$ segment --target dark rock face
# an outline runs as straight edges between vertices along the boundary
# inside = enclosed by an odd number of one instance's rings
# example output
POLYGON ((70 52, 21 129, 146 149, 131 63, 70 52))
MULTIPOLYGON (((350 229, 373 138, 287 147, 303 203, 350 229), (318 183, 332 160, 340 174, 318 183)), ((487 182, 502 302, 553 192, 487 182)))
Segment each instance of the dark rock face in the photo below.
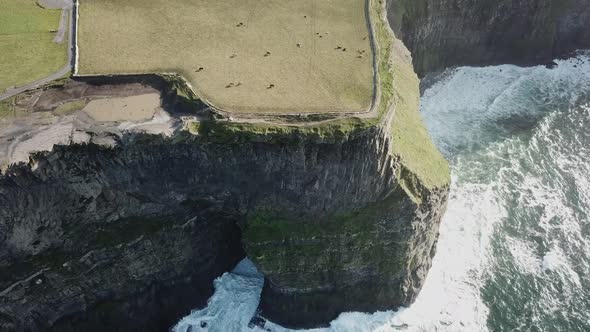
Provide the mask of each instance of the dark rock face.
POLYGON ((387 0, 389 21, 396 34, 400 36, 413 55, 415 70, 421 76, 430 72, 457 65, 488 65, 506 63, 525 65, 543 64, 551 62, 554 58, 565 55, 577 49, 590 47, 590 0, 498 0, 494 1, 480 0, 387 0))
POLYGON ((423 191, 421 204, 412 200, 395 178, 400 166, 389 153, 387 134, 374 128, 341 140, 329 142, 296 134, 274 138, 240 140, 238 136, 212 140, 182 132, 171 138, 149 135, 128 135, 113 149, 94 146, 65 146, 35 157, 31 164, 11 167, 0 179, 0 327, 2 331, 95 330, 156 331, 170 327, 181 316, 200 305, 211 295, 213 278, 228 270, 243 257, 240 228, 249 235, 243 238, 247 253, 268 277, 262 305, 267 317, 292 325, 324 324, 345 310, 375 310, 410 303, 416 295, 429 267, 448 190, 423 191), (268 233, 261 218, 272 215, 308 232, 268 233))
MULTIPOLYGON (((281 200, 260 204, 250 213, 243 238, 247 254, 255 262, 267 279, 262 295, 261 309, 264 316, 285 326, 298 327, 313 327, 326 324, 343 312, 350 311, 374 312, 411 304, 421 288, 434 255, 440 220, 446 208, 448 187, 425 189, 418 184, 421 197, 418 202, 400 184, 401 165, 396 157, 390 153, 388 133, 375 129, 342 145, 312 146, 301 153, 300 169, 305 171, 294 176, 301 179, 297 186, 303 189, 303 195, 293 196, 293 210, 281 200)), ((286 185, 293 188, 290 180, 286 185)))
POLYGON ((423 284, 435 253, 439 224, 446 207, 446 189, 428 193, 428 201, 418 207, 402 191, 394 192, 390 198, 371 207, 373 213, 364 210, 356 215, 343 217, 342 231, 334 233, 319 230, 314 237, 302 237, 295 232, 277 240, 250 243, 248 251, 261 256, 254 256, 267 276, 262 295, 261 309, 264 315, 285 326, 296 327, 315 327, 325 325, 343 312, 355 311, 372 312, 407 306, 413 303, 423 284), (271 258, 263 253, 272 251, 276 254, 271 258), (362 228, 353 225, 358 221, 362 228), (359 218, 354 222, 347 218, 359 218))
POLYGON ((159 331, 166 330, 194 307, 204 305, 213 291, 212 280, 234 266, 244 255, 240 242, 240 231, 236 225, 236 211, 225 205, 224 198, 203 196, 200 202, 192 202, 187 198, 198 177, 199 168, 189 165, 195 158, 185 158, 191 149, 173 149, 156 136, 160 144, 127 143, 113 150, 90 145, 61 147, 44 156, 37 156, 37 167, 33 171, 27 166, 13 167, 0 177, 0 317, 0 331, 159 331))

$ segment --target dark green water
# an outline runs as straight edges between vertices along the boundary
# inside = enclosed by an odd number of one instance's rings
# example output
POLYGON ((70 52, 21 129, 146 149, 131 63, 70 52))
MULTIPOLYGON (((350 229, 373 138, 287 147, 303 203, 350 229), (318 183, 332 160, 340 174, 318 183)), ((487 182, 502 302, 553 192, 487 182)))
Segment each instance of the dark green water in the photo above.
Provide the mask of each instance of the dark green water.
MULTIPOLYGON (((475 242, 470 246, 471 253, 456 253, 459 257, 472 256, 463 262, 469 273, 459 281, 468 289, 471 282, 472 305, 471 328, 464 328, 454 322, 441 330, 540 331, 590 331, 590 57, 586 54, 566 61, 558 61, 559 66, 551 70, 541 67, 523 69, 511 66, 480 68, 462 68, 451 72, 423 94, 423 110, 426 121, 437 143, 451 161, 454 184, 453 195, 445 221, 444 232, 458 223, 464 230, 451 229, 452 240, 440 244, 439 255, 460 241, 475 242)), ((462 302, 468 310, 467 300, 462 302)), ((456 309, 450 303, 450 311, 456 309)))

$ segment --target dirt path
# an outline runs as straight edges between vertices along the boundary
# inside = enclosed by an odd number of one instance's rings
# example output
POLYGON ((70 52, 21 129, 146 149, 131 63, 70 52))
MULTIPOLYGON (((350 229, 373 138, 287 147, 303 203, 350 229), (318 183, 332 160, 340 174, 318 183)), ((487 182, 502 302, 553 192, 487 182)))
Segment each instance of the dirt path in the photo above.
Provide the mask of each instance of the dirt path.
POLYGON ((62 43, 64 39, 66 31, 69 31, 68 38, 69 45, 68 50, 68 58, 67 65, 58 71, 46 77, 27 84, 20 87, 10 89, 0 94, 0 101, 11 97, 28 90, 33 89, 68 75, 73 70, 75 61, 74 57, 75 51, 75 38, 76 21, 75 17, 77 9, 77 4, 73 3, 72 0, 40 0, 39 3, 46 8, 57 9, 62 8, 62 14, 59 29, 54 41, 57 43, 62 43), (68 29, 67 25, 68 20, 70 23, 68 29))
POLYGON ((58 30, 54 39, 54 42, 59 44, 63 43, 64 39, 67 29, 68 16, 69 10, 67 9, 62 9, 62 11, 58 30))

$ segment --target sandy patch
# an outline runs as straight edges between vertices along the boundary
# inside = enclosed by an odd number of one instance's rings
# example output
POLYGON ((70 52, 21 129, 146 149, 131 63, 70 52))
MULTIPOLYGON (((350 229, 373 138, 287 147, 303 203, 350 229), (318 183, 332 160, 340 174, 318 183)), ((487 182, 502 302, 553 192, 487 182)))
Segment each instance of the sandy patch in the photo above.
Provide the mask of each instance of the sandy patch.
POLYGON ((55 145, 64 145, 69 144, 73 126, 71 121, 64 121, 44 128, 35 133, 29 133, 16 138, 8 148, 8 157, 7 164, 22 162, 27 162, 31 153, 42 151, 51 151, 55 145))
POLYGON ((99 122, 134 121, 143 121, 151 119, 160 108, 161 104, 159 94, 153 93, 135 96, 116 98, 111 98, 99 99, 90 101, 83 111, 95 120, 99 122))

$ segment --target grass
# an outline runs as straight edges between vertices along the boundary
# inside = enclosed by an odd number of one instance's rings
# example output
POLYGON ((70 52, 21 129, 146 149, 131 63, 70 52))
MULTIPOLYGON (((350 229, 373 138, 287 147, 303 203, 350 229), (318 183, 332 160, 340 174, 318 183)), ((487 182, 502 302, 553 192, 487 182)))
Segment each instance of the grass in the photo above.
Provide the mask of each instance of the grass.
POLYGON ((25 116, 30 114, 30 110, 27 110, 14 105, 15 103, 15 97, 13 97, 8 99, 0 101, 0 119, 5 118, 13 118, 25 116))
POLYGON ((82 109, 86 106, 87 103, 86 100, 72 100, 74 101, 69 101, 57 107, 52 113, 55 115, 67 115, 82 109))
POLYGON ((4 101, 0 101, 0 118, 7 117, 8 117, 11 115, 12 109, 8 100, 2 100, 4 101))
MULTIPOLYGON (((447 162, 434 144, 426 128, 419 107, 420 99, 419 81, 412 67, 408 52, 399 40, 391 38, 388 23, 382 19, 383 15, 383 7, 379 4, 381 0, 374 0, 374 4, 371 8, 375 21, 376 36, 380 49, 379 75, 381 80, 382 97, 380 107, 384 108, 392 102, 395 106, 395 113, 391 130, 393 142, 393 153, 399 156, 402 166, 398 173, 399 182, 413 193, 414 198, 419 199, 420 194, 417 183, 426 188, 432 188, 444 186, 450 184, 450 170, 447 162)), ((380 114, 384 113, 385 109, 380 109, 380 114)))
POLYGON ((225 111, 257 113, 308 113, 365 111, 370 105, 373 92, 372 79, 373 75, 371 53, 363 0, 320 1, 314 0, 285 1, 281 0, 234 0, 220 1, 198 0, 81 0, 79 7, 79 75, 154 73, 177 73, 187 80, 200 98, 225 111), (231 83, 242 85, 225 88, 231 83), (358 50, 365 51, 360 59, 358 50), (335 49, 339 46, 347 50, 335 49))
POLYGON ((53 42, 55 35, 52 31, 58 29, 61 14, 61 10, 44 9, 38 6, 34 0, 0 0, 0 93, 11 87, 20 86, 47 76, 65 66, 67 62, 67 43, 57 44, 53 42))

